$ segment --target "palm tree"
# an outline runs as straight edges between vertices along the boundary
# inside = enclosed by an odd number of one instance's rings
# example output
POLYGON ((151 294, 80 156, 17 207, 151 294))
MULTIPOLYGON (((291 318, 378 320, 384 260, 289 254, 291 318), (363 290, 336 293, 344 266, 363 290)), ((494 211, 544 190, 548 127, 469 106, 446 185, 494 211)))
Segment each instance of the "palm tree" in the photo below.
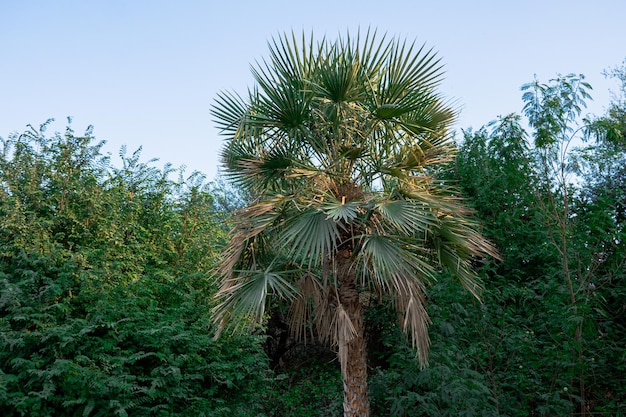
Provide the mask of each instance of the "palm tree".
POLYGON ((285 34, 270 42, 270 57, 252 68, 257 85, 245 98, 233 93, 220 93, 211 111, 227 139, 221 156, 227 177, 255 197, 248 206, 234 213, 234 228, 219 271, 221 283, 214 312, 220 328, 248 326, 263 320, 268 296, 277 297, 290 304, 290 324, 295 336, 304 340, 312 334, 336 346, 344 383, 344 416, 369 416, 367 381, 367 356, 364 329, 364 307, 366 300, 387 297, 402 316, 402 328, 409 334, 422 364, 426 364, 429 345, 425 293, 427 284, 438 276, 442 268, 450 271, 478 298, 480 286, 469 264, 473 258, 496 253, 493 247, 479 234, 450 186, 434 177, 443 166, 453 160, 456 149, 449 130, 456 116, 455 110, 435 91, 442 77, 442 65, 434 52, 414 43, 381 37, 369 30, 362 36, 340 38, 334 42, 285 34))

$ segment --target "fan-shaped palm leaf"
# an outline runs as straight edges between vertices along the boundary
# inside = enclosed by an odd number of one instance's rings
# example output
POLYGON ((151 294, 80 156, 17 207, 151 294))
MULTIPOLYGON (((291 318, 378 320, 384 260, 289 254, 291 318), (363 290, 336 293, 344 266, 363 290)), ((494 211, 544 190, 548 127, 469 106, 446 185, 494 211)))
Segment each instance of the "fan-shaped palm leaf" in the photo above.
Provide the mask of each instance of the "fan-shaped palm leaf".
POLYGON ((376 208, 380 214, 383 220, 387 222, 391 225, 399 232, 407 236, 424 236, 428 230, 436 221, 436 216, 428 205, 411 200, 386 200, 377 204, 376 208))
POLYGON ((283 250, 289 253, 297 259, 309 262, 315 265, 321 263, 323 256, 327 256, 335 250, 341 237, 339 224, 331 219, 321 210, 314 208, 310 208, 298 213, 293 213, 288 221, 284 223, 281 239, 283 250))
POLYGON ((356 220, 359 213, 360 203, 353 201, 340 201, 334 198, 324 201, 321 207, 328 218, 340 224, 348 224, 353 222, 356 220))
POLYGON ((251 323, 261 323, 264 317, 266 302, 268 295, 290 300, 294 298, 297 292, 296 288, 289 282, 289 276, 296 271, 290 271, 273 264, 262 270, 241 270, 235 271, 235 277, 230 279, 227 286, 223 287, 221 295, 222 301, 215 307, 213 311, 217 318, 222 322, 232 316, 248 318, 251 323))
POLYGON ((394 236, 366 235, 361 238, 361 246, 357 256, 363 264, 364 272, 370 283, 382 292, 391 294, 395 291, 406 292, 410 281, 415 280, 426 282, 435 277, 435 272, 433 268, 424 257, 424 249, 410 245, 394 236))

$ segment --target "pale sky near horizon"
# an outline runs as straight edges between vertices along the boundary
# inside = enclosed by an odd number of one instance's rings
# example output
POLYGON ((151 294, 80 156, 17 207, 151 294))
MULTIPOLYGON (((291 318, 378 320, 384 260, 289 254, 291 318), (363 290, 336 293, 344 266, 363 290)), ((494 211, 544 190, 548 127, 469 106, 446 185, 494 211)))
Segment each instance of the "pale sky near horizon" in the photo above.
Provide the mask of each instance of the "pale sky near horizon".
POLYGON ((621 0, 435 1, 300 1, 82 0, 0 0, 0 136, 6 138, 13 131, 23 131, 28 123, 37 126, 49 118, 57 120, 48 131, 64 131, 67 116, 73 116, 73 127, 79 134, 89 125, 94 125, 95 138, 108 141, 104 151, 116 155, 123 144, 131 151, 143 146, 143 160, 159 158, 158 167, 169 161, 176 167, 186 164, 188 173, 198 169, 211 179, 216 175, 221 139, 210 114, 210 107, 219 90, 230 90, 244 94, 253 84, 249 65, 267 56, 267 40, 291 30, 330 37, 368 27, 435 48, 445 65, 446 77, 439 90, 462 106, 457 128, 478 128, 499 116, 522 110, 520 86, 536 77, 544 83, 559 74, 582 73, 594 88, 588 112, 600 115, 609 104, 609 89, 617 90, 617 84, 601 75, 604 69, 620 66, 626 57, 626 1, 621 0))

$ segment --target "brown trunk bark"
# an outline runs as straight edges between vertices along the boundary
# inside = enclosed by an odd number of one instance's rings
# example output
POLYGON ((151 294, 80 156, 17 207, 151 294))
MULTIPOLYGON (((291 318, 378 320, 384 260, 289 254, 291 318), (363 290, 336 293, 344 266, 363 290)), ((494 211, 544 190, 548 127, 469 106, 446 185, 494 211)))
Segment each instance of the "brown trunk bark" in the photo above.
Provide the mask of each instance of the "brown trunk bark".
POLYGON ((369 417, 370 412, 368 394, 367 371, 367 353, 365 337, 364 314, 363 307, 359 299, 359 294, 356 284, 356 273, 350 265, 350 252, 340 253, 339 278, 340 283, 339 292, 339 301, 346 311, 355 331, 354 336, 346 343, 339 342, 339 356, 341 361, 342 354, 348 355, 344 363, 342 363, 342 369, 344 392, 344 417, 369 417))

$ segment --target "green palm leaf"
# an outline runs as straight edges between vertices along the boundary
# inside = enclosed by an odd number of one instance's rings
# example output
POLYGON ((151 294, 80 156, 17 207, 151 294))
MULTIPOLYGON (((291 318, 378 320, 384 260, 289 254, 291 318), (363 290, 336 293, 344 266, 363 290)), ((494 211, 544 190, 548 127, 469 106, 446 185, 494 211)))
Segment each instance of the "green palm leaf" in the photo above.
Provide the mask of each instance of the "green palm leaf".
POLYGON ((316 264, 320 263, 323 256, 331 253, 336 247, 341 238, 340 229, 337 222, 328 217, 326 213, 318 209, 313 208, 307 209, 300 213, 292 213, 289 219, 284 225, 281 241, 283 250, 289 253, 298 259, 316 264))
POLYGON ((271 59, 271 64, 264 63, 268 73, 274 74, 275 79, 289 80, 294 79, 308 79, 316 68, 319 57, 323 56, 323 51, 327 42, 323 38, 316 44, 312 35, 308 42, 303 31, 301 41, 298 41, 293 31, 290 38, 286 33, 281 37, 273 39, 269 44, 269 51, 271 59))
POLYGON ((220 290, 220 296, 222 300, 213 310, 217 317, 222 320, 232 317, 244 318, 253 323, 260 323, 264 318, 267 296, 273 296, 292 301, 298 291, 289 281, 289 277, 294 271, 284 269, 274 264, 263 270, 240 270, 234 271, 235 276, 228 281, 228 285, 220 290))
POLYGON ((376 208, 381 215, 382 219, 390 224, 401 233, 408 236, 424 236, 430 227, 437 221, 433 211, 425 204, 411 200, 388 200, 377 203, 376 208))
POLYGON ((322 209, 327 216, 335 222, 346 224, 351 223, 358 217, 360 204, 354 201, 347 202, 338 200, 333 198, 324 202, 322 209))
POLYGON ((300 127, 308 120, 308 116, 310 112, 310 94, 305 93, 303 81, 294 80, 284 84, 276 85, 267 85, 271 82, 263 78, 262 74, 255 72, 255 77, 261 88, 258 99, 251 109, 251 113, 247 122, 253 125, 261 126, 267 129, 276 128, 287 133, 292 129, 300 127))
POLYGON ((365 275, 371 279, 374 286, 379 290, 385 293, 392 294, 396 292, 403 293, 408 291, 412 281, 428 281, 434 278, 435 272, 431 265, 418 255, 424 249, 409 245, 393 236, 369 235, 362 237, 362 244, 358 255, 364 267, 365 275))
POLYGON ((247 112, 247 105, 243 98, 237 94, 228 92, 220 92, 212 108, 212 115, 216 118, 215 122, 218 128, 221 129, 223 134, 228 135, 236 135, 241 123, 247 112))
POLYGON ((488 254, 494 257, 498 258, 497 250, 478 233, 472 223, 466 220, 462 221, 452 216, 445 216, 441 221, 437 228, 433 231, 433 237, 435 244, 435 252, 438 256, 439 263, 448 271, 458 278, 462 285, 479 300, 482 289, 482 284, 478 276, 472 271, 471 260, 475 257, 480 257, 488 254))

